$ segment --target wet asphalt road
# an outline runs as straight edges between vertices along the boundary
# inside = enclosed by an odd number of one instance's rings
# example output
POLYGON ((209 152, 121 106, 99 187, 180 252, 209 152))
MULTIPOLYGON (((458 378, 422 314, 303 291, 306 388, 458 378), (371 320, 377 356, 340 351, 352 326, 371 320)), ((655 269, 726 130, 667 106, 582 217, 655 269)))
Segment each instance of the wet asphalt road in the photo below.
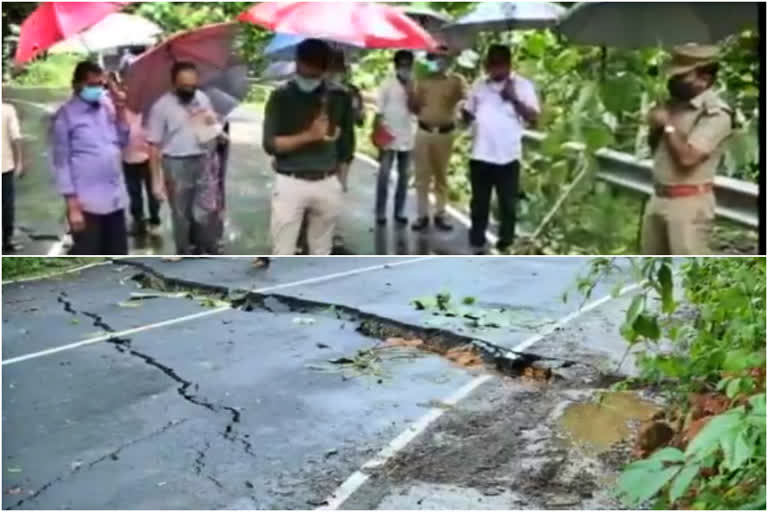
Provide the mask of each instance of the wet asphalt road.
MULTIPOLYGON (((355 323, 324 312, 215 310, 216 304, 182 298, 157 298, 140 302, 140 307, 124 307, 136 284, 130 279, 137 269, 122 264, 100 266, 63 278, 3 285, 3 508, 90 509, 311 508, 320 504, 342 481, 440 401, 473 379, 477 373, 451 364, 438 356, 406 351, 384 355, 374 374, 346 374, 327 361, 373 347, 376 341, 357 332, 355 323), (118 331, 138 328, 139 332, 38 357, 33 354, 118 331), (199 313, 207 316, 153 328, 151 324, 199 313)), ((519 325, 472 334, 513 346, 553 318, 561 318, 578 307, 575 302, 563 304, 559 297, 587 260, 569 259, 497 259, 293 258, 274 261, 268 270, 252 270, 248 259, 186 260, 176 264, 142 260, 167 276, 233 288, 256 289, 354 307, 415 326, 428 325, 433 319, 409 305, 411 299, 449 289, 456 297, 473 296, 482 303, 521 312, 519 325)), ((589 341, 575 341, 575 346, 590 356, 589 341)), ((604 353, 621 355, 622 345, 618 342, 604 353)), ((463 327, 446 324, 442 327, 457 331, 463 327)))
MULTIPOLYGON (((47 255, 65 231, 64 211, 61 198, 55 192, 48 162, 47 133, 50 113, 66 98, 66 91, 29 88, 3 88, 4 98, 17 106, 24 139, 26 176, 18 183, 18 202, 17 209, 18 239, 25 246, 20 255, 47 255)), ((261 150, 261 112, 241 107, 230 116, 232 145, 227 181, 227 212, 224 254, 231 255, 269 254, 271 250, 268 236, 270 199, 273 176, 269 157, 261 150)), ((377 168, 368 160, 358 159, 353 166, 350 177, 350 187, 340 224, 344 245, 338 248, 338 254, 380 255, 437 254, 469 254, 467 227, 457 219, 453 221, 455 230, 450 233, 431 231, 423 235, 398 227, 392 222, 385 228, 375 227, 373 211, 377 168)), ((137 255, 168 255, 176 252, 172 242, 168 207, 164 206, 161 213, 163 224, 161 236, 156 238, 131 239, 131 253, 137 255)), ((411 189, 408 206, 408 216, 415 219, 415 195, 411 189)))

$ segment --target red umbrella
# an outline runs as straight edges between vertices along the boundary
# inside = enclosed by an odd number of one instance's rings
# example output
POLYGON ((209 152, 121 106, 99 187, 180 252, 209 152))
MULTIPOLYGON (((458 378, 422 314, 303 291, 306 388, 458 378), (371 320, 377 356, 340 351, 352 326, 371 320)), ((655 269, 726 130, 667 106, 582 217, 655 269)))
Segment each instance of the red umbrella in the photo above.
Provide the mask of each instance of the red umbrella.
POLYGON ((38 53, 47 49, 57 42, 73 36, 97 23, 110 14, 119 10, 126 4, 131 2, 121 1, 119 2, 46 2, 41 5, 25 20, 21 26, 19 41, 15 57, 16 64, 22 64, 34 58, 38 53))
POLYGON ((189 61, 196 65, 200 74, 200 83, 205 84, 221 77, 239 63, 233 54, 233 47, 239 24, 232 22, 211 25, 179 33, 161 43, 142 55, 129 67, 125 81, 128 93, 128 107, 137 112, 145 112, 158 98, 172 87, 170 73, 173 63, 179 61, 189 61))
POLYGON ((342 42, 368 48, 395 48, 420 50, 437 48, 437 44, 430 34, 417 23, 395 7, 377 3, 357 2, 266 2, 255 5, 239 16, 239 20, 256 24, 276 32, 296 34, 311 37, 342 42))

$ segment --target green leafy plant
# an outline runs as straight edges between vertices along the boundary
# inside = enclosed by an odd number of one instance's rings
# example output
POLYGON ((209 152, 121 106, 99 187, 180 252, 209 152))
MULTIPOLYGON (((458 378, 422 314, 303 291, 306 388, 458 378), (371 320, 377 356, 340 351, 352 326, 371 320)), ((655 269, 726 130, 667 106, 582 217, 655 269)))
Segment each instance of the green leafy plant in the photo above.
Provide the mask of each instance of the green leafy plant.
POLYGON ((104 258, 62 258, 40 257, 25 257, 21 258, 13 257, 4 257, 2 260, 2 279, 7 280, 31 277, 44 275, 104 261, 104 258))
POLYGON ((691 439, 668 446, 626 467, 618 481, 619 493, 630 506, 638 507, 650 504, 658 508, 729 509, 765 509, 766 447, 765 343, 766 337, 766 279, 764 258, 683 259, 650 258, 624 263, 611 258, 601 258, 593 261, 585 275, 578 280, 575 288, 588 297, 599 283, 620 273, 642 282, 642 290, 631 299, 621 331, 635 357, 641 376, 633 382, 654 386, 665 396, 669 407, 679 411, 682 418, 691 408, 690 397, 703 394, 716 397, 728 406, 722 413, 697 420, 705 425, 695 431, 689 418, 681 425, 694 433, 691 439))
POLYGON ((766 503, 765 485, 766 445, 766 393, 761 393, 751 397, 746 403, 714 417, 688 445, 684 451, 673 447, 662 448, 647 459, 637 461, 627 466, 619 479, 619 491, 629 505, 640 507, 653 498, 660 496, 657 504, 665 508, 685 502, 686 508, 701 509, 765 509, 766 503))

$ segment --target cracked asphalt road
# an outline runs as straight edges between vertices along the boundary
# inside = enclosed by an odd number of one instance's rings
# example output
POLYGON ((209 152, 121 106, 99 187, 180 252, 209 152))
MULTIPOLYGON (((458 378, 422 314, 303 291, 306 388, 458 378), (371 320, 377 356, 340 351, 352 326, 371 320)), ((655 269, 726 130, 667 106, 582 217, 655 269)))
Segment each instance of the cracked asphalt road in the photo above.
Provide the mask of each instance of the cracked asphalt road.
MULTIPOLYGON (((450 395, 488 371, 457 366, 439 355, 411 350, 383 352, 371 371, 343 372, 328 361, 352 357, 359 351, 373 349, 380 341, 358 332, 356 319, 324 309, 277 307, 249 311, 222 308, 214 314, 155 327, 157 323, 207 312, 219 304, 200 299, 160 297, 128 303, 139 268, 120 261, 64 277, 3 286, 3 508, 38 509, 304 509, 322 505, 339 484, 450 395), (46 355, 42 352, 83 340, 106 339, 46 355)), ((151 259, 135 261, 167 277, 233 289, 270 290, 283 296, 352 308, 427 333, 434 319, 409 304, 413 298, 449 290, 457 297, 473 296, 483 305, 521 311, 518 324, 499 329, 473 330, 448 321, 439 328, 511 348, 577 308, 576 303, 562 304, 561 295, 587 261, 578 259, 430 258, 408 261, 392 258, 275 259, 268 270, 251 270, 249 259, 189 259, 173 264, 151 259)), ((529 351, 590 362, 615 360, 622 355, 622 343, 605 322, 626 305, 618 300, 606 318, 596 316, 563 338, 547 337, 529 351), (603 339, 593 350, 589 339, 599 332, 603 339)), ((372 479, 350 498, 349 506, 423 508, 417 491, 426 484, 401 477, 372 479), (393 495, 415 497, 393 502, 393 495)), ((474 390, 466 403, 485 404, 505 378, 493 374, 492 380, 474 390)), ((430 443, 443 424, 438 422, 416 440, 415 451, 430 443)), ((461 404, 445 412, 444 421, 456 421, 456 414, 473 414, 461 404)), ((474 505, 483 508, 503 503, 491 501, 474 505)), ((417 454, 407 445, 401 454, 417 454)))

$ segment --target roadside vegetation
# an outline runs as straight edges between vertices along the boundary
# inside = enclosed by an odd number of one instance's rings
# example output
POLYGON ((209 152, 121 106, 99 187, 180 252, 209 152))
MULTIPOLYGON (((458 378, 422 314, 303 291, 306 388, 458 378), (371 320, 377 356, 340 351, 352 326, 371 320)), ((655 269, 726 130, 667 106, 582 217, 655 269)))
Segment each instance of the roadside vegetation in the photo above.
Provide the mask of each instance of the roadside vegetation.
MULTIPOLYGON (((635 447, 636 460, 625 468, 619 480, 619 492, 627 505, 633 508, 649 506, 658 509, 766 509, 766 263, 764 258, 690 259, 679 265, 665 258, 646 258, 633 263, 634 277, 644 280, 643 292, 633 298, 621 331, 636 359, 640 373, 639 377, 618 385, 652 388, 664 397, 667 408, 640 430, 635 447)), ((590 273, 579 282, 580 291, 587 297, 597 282, 608 274, 622 272, 612 259, 593 260, 590 273)))
POLYGON ((106 258, 87 258, 65 257, 2 257, 2 280, 5 281, 17 279, 43 276, 54 273, 69 270, 85 265, 102 262, 106 258))
MULTIPOLYGON (((515 254, 637 254, 639 228, 645 198, 612 188, 598 180, 595 152, 606 147, 644 158, 649 158, 645 112, 664 95, 666 54, 658 49, 630 51, 571 45, 557 34, 548 31, 508 32, 481 38, 472 54, 460 60, 457 69, 472 83, 482 72, 482 56, 491 42, 501 41, 515 48, 515 67, 538 85, 544 110, 538 129, 547 135, 541 143, 527 147, 520 205, 521 229, 532 235, 513 248, 515 254), (572 140, 586 145, 586 150, 581 156, 563 150, 563 144, 572 140)), ((724 96, 735 109, 739 128, 730 142, 721 175, 754 182, 759 178, 759 37, 750 31, 732 39, 724 49, 720 85, 724 96)), ((159 23, 170 33, 211 23, 231 20, 249 6, 250 2, 145 2, 126 8, 159 23)), ((64 55, 33 62, 10 82, 15 84, 60 86, 69 76, 75 61, 64 55)), ((369 51, 353 67, 353 82, 369 96, 391 69, 391 52, 369 51)), ((470 194, 467 166, 470 142, 466 133, 458 138, 448 175, 451 201, 466 208, 470 194)), ((757 238, 754 232, 726 222, 717 223, 714 247, 719 254, 756 253, 757 238)), ((244 27, 240 43, 242 51, 256 78, 266 65, 262 52, 272 34, 249 25, 244 27)), ((3 9, 4 32, 3 57, 7 64, 13 40, 13 26, 34 3, 3 9)), ((473 7, 473 3, 452 2, 411 2, 415 6, 436 9, 457 17, 473 7)), ((360 147, 364 153, 372 155, 369 126, 360 131, 360 147)), ((246 101, 258 105, 265 99, 257 86, 246 101)))

